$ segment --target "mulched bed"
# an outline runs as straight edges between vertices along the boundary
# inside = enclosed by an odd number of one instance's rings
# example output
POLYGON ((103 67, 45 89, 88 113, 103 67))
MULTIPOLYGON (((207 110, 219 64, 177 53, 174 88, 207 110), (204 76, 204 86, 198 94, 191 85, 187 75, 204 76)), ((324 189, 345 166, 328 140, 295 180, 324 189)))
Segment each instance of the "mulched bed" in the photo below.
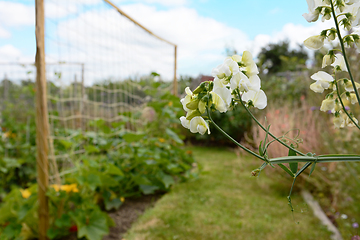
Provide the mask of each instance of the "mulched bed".
POLYGON ((140 215, 144 213, 145 210, 149 208, 154 206, 155 202, 160 198, 161 198, 162 194, 157 194, 153 195, 149 195, 139 198, 132 198, 126 199, 125 203, 116 211, 109 213, 109 216, 115 221, 115 226, 110 228, 110 233, 106 236, 102 240, 121 240, 123 236, 140 215))

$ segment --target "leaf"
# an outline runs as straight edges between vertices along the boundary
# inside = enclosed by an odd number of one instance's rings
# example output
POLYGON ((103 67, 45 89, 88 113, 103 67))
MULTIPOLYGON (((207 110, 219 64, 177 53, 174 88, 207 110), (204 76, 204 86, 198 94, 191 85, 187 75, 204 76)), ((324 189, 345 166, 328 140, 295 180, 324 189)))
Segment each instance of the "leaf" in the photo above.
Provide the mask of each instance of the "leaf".
POLYGON ((122 136, 125 141, 129 143, 138 141, 144 138, 145 136, 145 134, 128 133, 127 133, 122 136))
POLYGON ((165 188, 169 188, 169 186, 173 185, 175 183, 173 177, 169 175, 165 174, 163 174, 161 178, 162 181, 165 186, 165 188))
POLYGON ((8 224, 4 229, 1 235, 3 234, 8 239, 10 239, 14 237, 19 236, 22 228, 22 225, 17 223, 11 222, 13 223, 8 224))
POLYGON ((65 213, 61 215, 61 217, 55 220, 55 225, 60 228, 69 227, 71 226, 71 221, 72 221, 69 215, 65 213))
POLYGON ((100 151, 101 150, 97 147, 93 145, 87 144, 89 145, 84 146, 85 149, 87 153, 99 153, 100 151))
POLYGON ((59 140, 61 144, 66 148, 64 149, 70 149, 72 147, 73 143, 69 141, 63 140, 59 140))
POLYGON ((316 162, 315 161, 312 165, 309 175, 310 177, 313 171, 314 171, 316 166, 316 162))
POLYGON ((260 156, 264 156, 263 155, 264 151, 263 153, 262 142, 264 141, 261 141, 259 145, 259 152, 260 156))
POLYGON ((117 198, 110 200, 106 200, 104 201, 106 210, 109 211, 112 209, 117 209, 124 203, 118 198, 117 198))
POLYGON ((155 191, 159 189, 159 187, 158 186, 148 185, 139 185, 139 186, 141 190, 145 195, 149 194, 153 194, 155 191))
POLYGON ((86 220, 85 222, 78 222, 77 227, 78 225, 78 238, 85 237, 89 240, 101 240, 104 235, 108 234, 109 230, 107 223, 107 219, 105 215, 105 213, 103 213, 99 210, 94 210, 86 220))
POLYGON ((175 132, 168 128, 165 129, 167 130, 165 130, 168 136, 172 138, 174 141, 180 144, 183 144, 183 142, 175 132))
POLYGON ((287 168, 287 167, 282 164, 278 164, 280 167, 292 177, 295 177, 294 173, 287 168))
POLYGON ((93 174, 89 174, 87 177, 87 184, 89 185, 90 189, 94 191, 95 190, 97 186, 101 186, 102 182, 101 181, 101 177, 100 179, 99 175, 93 174))
MULTIPOLYGON (((297 172, 298 168, 298 162, 292 162, 294 163, 289 163, 289 166, 291 170, 294 174, 297 172)), ((294 150, 290 149, 289 150, 288 156, 296 156, 296 152, 294 150)), ((293 144, 289 145, 294 148, 293 144)))
POLYGON ((110 163, 106 165, 108 166, 107 173, 110 174, 115 175, 124 176, 124 174, 121 170, 121 169, 114 165, 115 164, 110 163))

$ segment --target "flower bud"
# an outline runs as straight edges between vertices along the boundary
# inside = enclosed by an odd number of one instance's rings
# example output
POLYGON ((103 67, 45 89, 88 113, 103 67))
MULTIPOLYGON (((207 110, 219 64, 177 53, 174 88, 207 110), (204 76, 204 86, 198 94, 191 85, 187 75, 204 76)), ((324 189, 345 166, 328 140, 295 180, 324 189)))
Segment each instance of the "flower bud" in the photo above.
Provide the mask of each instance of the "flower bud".
POLYGON ((335 58, 333 54, 332 56, 328 54, 326 55, 324 55, 322 63, 322 68, 323 68, 332 64, 335 60, 335 58))
POLYGON ((193 92, 193 94, 197 94, 201 92, 206 89, 206 85, 205 82, 201 83, 193 92))
POLYGON ((194 99, 190 100, 186 105, 186 109, 187 108, 190 110, 196 110, 198 108, 199 100, 200 99, 194 99))
POLYGON ((195 110, 187 112, 186 119, 189 120, 190 120, 197 116, 201 116, 201 114, 198 110, 195 110))

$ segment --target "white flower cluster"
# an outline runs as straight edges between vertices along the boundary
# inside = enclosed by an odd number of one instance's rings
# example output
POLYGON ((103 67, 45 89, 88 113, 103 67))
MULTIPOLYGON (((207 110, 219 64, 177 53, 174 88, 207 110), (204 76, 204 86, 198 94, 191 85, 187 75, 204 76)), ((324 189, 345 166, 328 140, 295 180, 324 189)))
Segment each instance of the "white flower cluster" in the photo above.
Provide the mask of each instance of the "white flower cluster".
POLYGON ((259 72, 257 67, 250 52, 244 51, 242 56, 236 55, 226 58, 224 62, 212 70, 212 75, 214 79, 213 83, 208 85, 202 84, 193 92, 187 87, 185 90, 186 96, 180 100, 184 109, 187 113, 187 115, 180 118, 182 125, 193 133, 205 134, 207 131, 210 135, 209 124, 200 116, 206 112, 207 107, 212 107, 222 113, 228 111, 234 102, 233 100, 237 97, 237 93, 240 93, 241 97, 241 101, 245 102, 248 106, 253 106, 259 109, 264 109, 267 104, 267 98, 263 90, 261 90, 261 81, 258 75, 259 72))
MULTIPOLYGON (((333 76, 323 71, 319 71, 310 77, 317 82, 310 85, 310 89, 318 93, 323 93, 325 89, 331 89, 331 91, 322 102, 320 110, 325 112, 329 111, 334 114, 333 122, 336 128, 342 128, 346 126, 355 126, 353 121, 357 124, 358 120, 342 106, 341 102, 346 99, 349 103, 354 104, 358 102, 356 96, 353 86, 350 80, 344 78, 336 81, 333 76), (337 84, 342 84, 345 91, 339 95, 338 94, 337 84), (350 116, 353 120, 352 122, 349 116, 350 116)), ((332 7, 335 7, 336 12, 335 14, 338 21, 346 30, 349 30, 360 25, 360 0, 338 0, 331 2, 333 0, 307 0, 309 11, 309 13, 302 14, 308 22, 314 22, 318 20, 320 14, 323 15, 322 19, 323 21, 331 19, 332 7)), ((314 50, 321 48, 324 44, 325 39, 332 41, 337 37, 337 30, 333 28, 322 31, 320 35, 310 37, 304 41, 305 46, 314 50)), ((336 72, 348 72, 348 71, 343 54, 338 53, 334 54, 334 50, 330 50, 323 58, 322 67, 332 66, 336 72)), ((344 37, 345 44, 349 46, 354 42, 360 50, 360 39, 358 35, 353 33, 344 37)), ((360 84, 355 83, 357 89, 360 88, 360 84)))
MULTIPOLYGON (((336 12, 336 16, 337 20, 341 26, 348 31, 351 29, 355 29, 360 26, 360 0, 336 0, 333 4, 335 8, 336 12)), ((321 14, 322 16, 322 21, 328 20, 332 18, 331 0, 307 0, 308 8, 309 12, 302 15, 309 22, 316 22, 321 14)), ((304 41, 304 45, 310 49, 315 50, 320 49, 324 44, 325 39, 332 41, 336 39, 336 30, 337 29, 333 28, 322 31, 320 35, 310 37, 304 41)), ((353 33, 344 37, 345 43, 350 47, 354 42, 357 46, 360 50, 360 38, 358 34, 353 33)))

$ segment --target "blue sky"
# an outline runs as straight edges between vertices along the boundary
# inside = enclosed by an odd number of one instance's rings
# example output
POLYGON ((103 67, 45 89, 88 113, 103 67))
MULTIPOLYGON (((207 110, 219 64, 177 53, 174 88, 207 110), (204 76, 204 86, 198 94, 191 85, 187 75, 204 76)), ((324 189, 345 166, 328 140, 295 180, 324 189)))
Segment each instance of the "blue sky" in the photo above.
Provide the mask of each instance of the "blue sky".
MULTIPOLYGON (((211 68, 222 62, 226 46, 230 46, 240 51, 249 50, 256 56, 260 49, 269 43, 289 39, 294 48, 310 35, 318 34, 320 30, 319 24, 309 24, 301 15, 307 11, 306 0, 279 0, 275 1, 265 0, 178 0, 112 0, 115 4, 132 17, 158 35, 178 45, 179 57, 178 64, 179 74, 195 76, 199 74, 210 74, 211 68)), ((35 52, 34 21, 34 0, 0 0, 0 62, 11 61, 18 61, 29 62, 33 61, 35 52)), ((101 0, 72 0, 78 2, 86 3, 91 1, 101 3, 101 0)))

